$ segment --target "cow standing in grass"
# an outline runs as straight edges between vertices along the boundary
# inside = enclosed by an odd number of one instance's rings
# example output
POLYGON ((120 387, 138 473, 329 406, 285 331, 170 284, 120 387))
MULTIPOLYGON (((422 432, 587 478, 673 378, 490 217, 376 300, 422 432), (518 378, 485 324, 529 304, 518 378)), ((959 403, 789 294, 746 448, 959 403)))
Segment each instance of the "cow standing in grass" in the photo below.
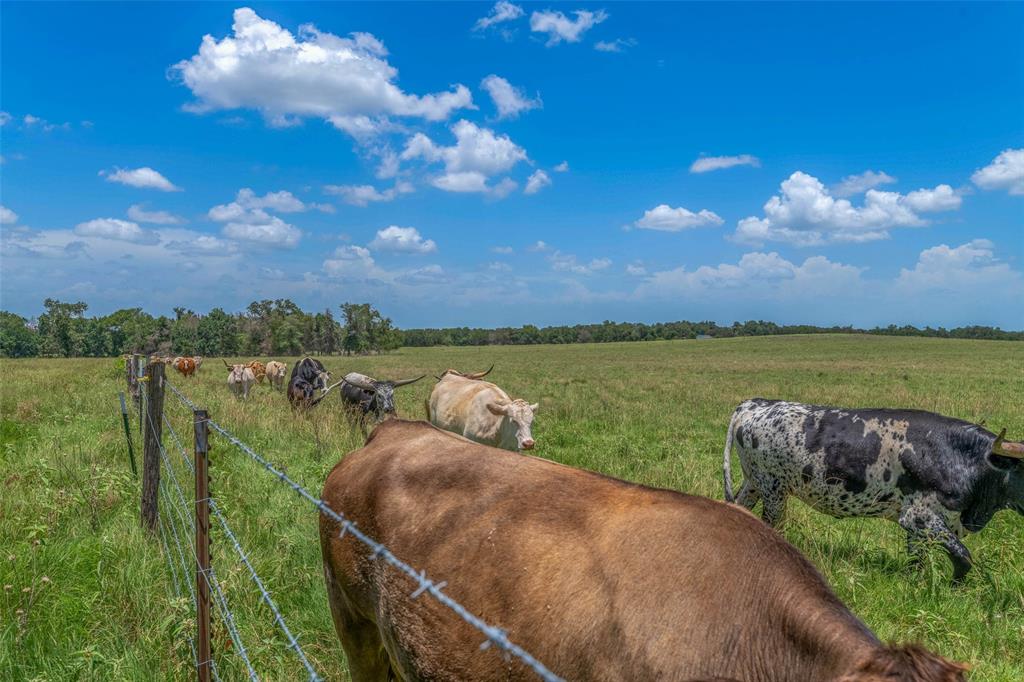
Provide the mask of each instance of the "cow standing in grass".
POLYGON ((427 404, 428 420, 437 427, 456 433, 477 442, 512 451, 531 450, 535 444, 532 434, 532 423, 539 404, 531 404, 521 399, 511 399, 507 393, 494 384, 480 379, 491 371, 466 375, 450 368, 442 375, 432 391, 427 404))
POLYGON ((287 364, 279 361, 269 361, 266 365, 266 376, 274 388, 281 389, 284 387, 284 382, 287 371, 287 364))
POLYGON ((174 359, 173 366, 177 371, 185 377, 192 377, 197 369, 194 359, 190 357, 179 357, 174 359))
POLYGON ((321 362, 313 358, 305 357, 293 367, 287 391, 288 399, 293 409, 305 409, 316 405, 322 400, 328 389, 330 375, 321 362), (321 396, 316 396, 317 391, 321 392, 321 396))
POLYGON ((228 386, 232 393, 237 397, 247 399, 250 391, 255 382, 255 378, 251 369, 247 364, 238 364, 230 365, 225 361, 223 361, 229 372, 227 380, 228 386))
POLYGON ((936 540, 944 546, 954 567, 953 582, 960 582, 971 568, 971 555, 960 539, 968 532, 979 532, 999 509, 1013 509, 1024 515, 1024 444, 1007 441, 975 424, 919 410, 834 408, 758 398, 743 402, 736 410, 729 425, 723 463, 726 500, 733 501, 730 455, 735 444, 745 478, 735 502, 751 509, 761 499, 763 520, 774 527, 783 520, 787 497, 792 494, 819 511, 838 517, 882 517, 896 522, 907 532, 909 553, 918 562, 923 541, 936 540))
MULTIPOLYGON (((812 564, 778 534, 741 508, 704 498, 642 486, 530 456, 513 457, 422 423, 389 419, 376 428, 364 447, 345 456, 329 475, 322 491, 323 502, 406 562, 435 580, 449 581, 443 591, 565 679, 613 682, 625 680, 803 682, 963 682, 963 667, 917 646, 885 646, 836 596, 812 564)), ((532 670, 493 646, 482 652, 483 635, 429 595, 411 596, 417 587, 329 516, 320 515, 320 537, 329 604, 353 682, 400 680, 537 680, 532 670)))
POLYGON ((266 366, 261 361, 253 361, 247 364, 247 365, 252 371, 255 378, 258 383, 262 384, 264 379, 266 376, 266 366))
POLYGON ((366 435, 367 421, 372 420, 375 424, 397 414, 394 399, 394 389, 422 380, 425 375, 413 379, 390 381, 380 381, 359 373, 353 372, 346 375, 341 385, 341 399, 351 419, 357 421, 364 436, 366 435))

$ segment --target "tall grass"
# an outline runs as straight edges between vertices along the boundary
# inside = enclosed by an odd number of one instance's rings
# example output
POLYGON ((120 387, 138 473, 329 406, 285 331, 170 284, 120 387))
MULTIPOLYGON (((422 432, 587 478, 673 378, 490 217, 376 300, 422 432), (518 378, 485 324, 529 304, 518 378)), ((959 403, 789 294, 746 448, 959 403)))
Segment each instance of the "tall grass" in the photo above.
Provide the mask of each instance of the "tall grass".
MULTIPOLYGON (((384 378, 404 378, 454 367, 473 371, 497 363, 491 378, 513 396, 541 402, 534 431, 538 456, 647 484, 721 498, 721 451, 730 412, 744 398, 759 396, 853 406, 899 406, 931 410, 1023 434, 1024 346, 1016 343, 857 336, 810 336, 596 345, 409 349, 371 358, 324 358, 336 377, 353 370, 384 378)), ((0 490, 0 680, 189 679, 192 674, 185 634, 191 630, 187 601, 171 598, 170 575, 159 543, 139 528, 139 483, 129 472, 116 395, 123 387, 123 370, 116 360, 29 360, 2 362, 0 490)), ((820 568, 842 598, 885 640, 919 641, 944 655, 972 663, 974 681, 1024 680, 1024 518, 1001 512, 985 530, 966 540, 978 563, 964 587, 949 588, 950 568, 942 551, 932 552, 922 571, 908 568, 902 531, 887 520, 833 520, 791 500, 784 534, 820 568)), ((307 654, 327 679, 347 679, 344 658, 333 630, 324 592, 315 511, 223 439, 212 434, 211 489, 307 654)), ((246 403, 228 395, 223 368, 210 359, 195 379, 170 378, 213 417, 316 493, 332 465, 362 442, 332 397, 307 416, 293 416, 283 395, 261 384, 246 403)), ((214 528, 213 560, 255 667, 264 679, 294 679, 302 672, 225 538, 214 528)), ((421 419, 432 379, 397 390, 399 414, 421 419)), ((243 677, 224 628, 215 628, 216 657, 226 680, 243 677)), ((190 416, 168 392, 166 414, 190 448, 190 416)), ((188 496, 191 482, 166 431, 164 440, 188 496)), ((436 576, 457 587, 459 576, 436 576)))

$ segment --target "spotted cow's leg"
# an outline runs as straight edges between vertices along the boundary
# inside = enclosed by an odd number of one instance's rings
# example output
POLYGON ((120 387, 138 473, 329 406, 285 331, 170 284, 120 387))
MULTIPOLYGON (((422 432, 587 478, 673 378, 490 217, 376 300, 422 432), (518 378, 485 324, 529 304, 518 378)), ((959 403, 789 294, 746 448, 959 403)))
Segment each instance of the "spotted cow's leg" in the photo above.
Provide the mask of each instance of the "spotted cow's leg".
POLYGON ((740 490, 737 494, 735 502, 740 505, 748 509, 752 509, 761 498, 760 492, 753 486, 749 480, 745 480, 740 490))
POLYGON ((787 496, 778 481, 773 481, 774 485, 770 487, 760 487, 761 494, 763 502, 762 517, 765 523, 773 527, 778 527, 784 519, 786 508, 786 502, 787 496))
POLYGON ((953 566, 953 576, 952 583, 956 585, 961 584, 972 566, 973 561, 970 553, 940 515, 932 510, 913 504, 908 504, 899 517, 899 524, 908 532, 908 548, 914 564, 920 564, 923 555, 922 543, 929 541, 937 541, 943 545, 953 566))

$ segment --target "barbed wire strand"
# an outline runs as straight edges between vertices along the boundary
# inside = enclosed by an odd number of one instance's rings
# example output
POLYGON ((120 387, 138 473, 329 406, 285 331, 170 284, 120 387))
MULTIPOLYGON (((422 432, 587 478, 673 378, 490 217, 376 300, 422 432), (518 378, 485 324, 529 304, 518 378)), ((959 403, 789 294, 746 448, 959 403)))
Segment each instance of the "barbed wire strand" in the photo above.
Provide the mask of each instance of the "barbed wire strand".
MULTIPOLYGON (((262 599, 271 611, 275 621, 289 642, 289 648, 293 649, 308 674, 311 681, 316 682, 321 679, 306 656, 296 638, 288 627, 283 616, 229 525, 226 518, 212 496, 208 501, 211 510, 232 544, 234 549, 248 570, 252 580, 260 591, 262 599)), ((181 456, 185 462, 194 473, 194 468, 181 441, 175 436, 181 456)), ((165 464, 170 468, 170 463, 165 460, 165 464)), ((181 497, 181 490, 179 485, 178 492, 181 497)), ((175 478, 172 471, 171 476, 175 478)))
MULTIPOLYGON (((210 590, 216 597, 215 601, 238 653, 245 663, 250 679, 256 682, 258 677, 251 663, 230 609, 212 565, 204 575, 204 580, 210 590)), ((159 484, 164 492, 163 499, 170 499, 171 506, 178 515, 183 528, 195 527, 195 523, 182 489, 179 484, 163 444, 158 442, 158 450, 181 502, 181 508, 172 501, 162 478, 159 484), (183 509, 185 518, 181 518, 183 509)), ((192 574, 184 568, 185 561, 173 516, 168 516, 177 542, 179 551, 182 555, 183 570, 190 578, 192 574)), ((188 544, 192 557, 198 562, 194 547, 188 544)), ((196 596, 190 582, 188 583, 194 603, 196 596)), ((147 422, 153 427, 152 420, 147 410, 147 422)))
POLYGON ((350 534, 371 549, 373 558, 379 558, 409 576, 419 587, 410 595, 414 598, 424 593, 429 594, 469 624, 485 635, 486 639, 481 645, 482 650, 494 645, 508 654, 517 657, 546 682, 564 682, 530 654, 510 640, 504 630, 488 624, 470 612, 465 607, 442 591, 447 582, 435 582, 427 578, 424 572, 418 571, 399 559, 384 546, 363 533, 355 525, 314 496, 252 449, 210 418, 208 425, 219 433, 291 488, 297 494, 311 503, 341 526, 340 535, 350 534))

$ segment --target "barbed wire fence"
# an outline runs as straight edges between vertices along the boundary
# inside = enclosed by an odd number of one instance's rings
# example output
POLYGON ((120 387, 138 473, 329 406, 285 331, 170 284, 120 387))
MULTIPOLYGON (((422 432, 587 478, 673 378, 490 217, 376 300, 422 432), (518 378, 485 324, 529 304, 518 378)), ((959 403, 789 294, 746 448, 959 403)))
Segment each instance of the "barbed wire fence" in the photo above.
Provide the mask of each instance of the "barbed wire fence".
POLYGON ((189 627, 194 619, 194 634, 186 627, 184 636, 198 680, 220 680, 228 661, 222 658, 219 667, 211 646, 210 597, 220 622, 230 639, 234 659, 228 667, 242 671, 252 681, 260 680, 223 585, 210 561, 208 525, 204 526, 203 520, 210 514, 245 574, 297 662, 310 682, 322 679, 303 649, 228 520, 227 515, 208 488, 207 428, 272 476, 267 479, 287 487, 319 513, 337 522, 340 536, 350 535, 368 548, 372 559, 381 561, 407 576, 412 582, 411 601, 426 594, 481 633, 480 651, 495 647, 508 659, 516 658, 546 682, 562 682, 560 678, 527 651, 510 640, 505 631, 482 620, 444 591, 448 581, 436 581, 397 557, 388 548, 361 531, 354 522, 324 502, 212 418, 164 376, 162 363, 147 365, 141 356, 132 356, 127 373, 130 393, 137 403, 144 446, 142 518, 145 526, 149 514, 155 517, 150 528, 159 539, 171 579, 168 596, 189 609, 189 627), (181 409, 192 419, 194 454, 190 457, 186 443, 164 411, 163 389, 168 387, 181 409), (195 484, 191 501, 177 474, 186 472, 195 484), (147 480, 154 479, 152 500, 147 500, 147 480), (165 447, 162 437, 164 427, 171 440, 165 447))

